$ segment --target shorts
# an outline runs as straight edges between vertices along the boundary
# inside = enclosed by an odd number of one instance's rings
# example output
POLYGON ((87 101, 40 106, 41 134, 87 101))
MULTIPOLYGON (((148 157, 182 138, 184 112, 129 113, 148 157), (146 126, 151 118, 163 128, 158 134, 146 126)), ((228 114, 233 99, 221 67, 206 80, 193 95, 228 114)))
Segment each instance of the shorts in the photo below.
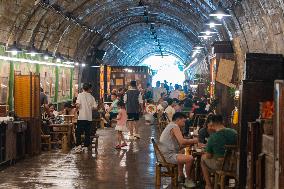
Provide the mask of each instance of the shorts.
POLYGON ((118 114, 119 113, 116 113, 110 112, 110 118, 109 119, 111 120, 116 118, 118 114))
POLYGON ((130 120, 138 121, 139 119, 139 113, 127 113, 129 121, 130 120))
POLYGON ((206 166, 207 167, 209 172, 213 173, 217 170, 221 170, 222 166, 222 162, 224 162, 215 158, 202 158, 201 161, 203 161, 206 166))
POLYGON ((167 162, 168 163, 174 164, 178 164, 177 158, 178 154, 172 153, 170 154, 164 154, 165 159, 167 162))

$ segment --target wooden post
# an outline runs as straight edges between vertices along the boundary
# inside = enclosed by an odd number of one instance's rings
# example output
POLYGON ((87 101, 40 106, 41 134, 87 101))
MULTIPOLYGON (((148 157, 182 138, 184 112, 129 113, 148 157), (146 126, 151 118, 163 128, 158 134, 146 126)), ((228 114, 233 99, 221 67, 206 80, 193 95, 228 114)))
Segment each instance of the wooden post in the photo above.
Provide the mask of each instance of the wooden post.
POLYGON ((58 94, 59 80, 59 68, 60 67, 56 66, 55 71, 55 89, 54 102, 57 103, 58 101, 58 94))
POLYGON ((70 70, 71 74, 70 77, 70 99, 73 99, 73 86, 74 72, 74 68, 73 68, 71 69, 70 70))
POLYGON ((9 93, 8 97, 9 111, 12 111, 13 109, 13 99, 14 83, 14 62, 10 61, 10 67, 9 82, 9 93))

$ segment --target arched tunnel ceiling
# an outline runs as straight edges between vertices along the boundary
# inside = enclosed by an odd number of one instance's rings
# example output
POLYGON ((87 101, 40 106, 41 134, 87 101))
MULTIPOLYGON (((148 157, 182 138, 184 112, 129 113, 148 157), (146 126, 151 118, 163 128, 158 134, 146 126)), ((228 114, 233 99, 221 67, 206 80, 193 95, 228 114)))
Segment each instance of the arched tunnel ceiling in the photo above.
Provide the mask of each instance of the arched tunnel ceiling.
MULTIPOLYGON (((30 46, 33 42, 37 48, 41 50, 48 48, 55 53, 59 52, 74 58, 84 60, 92 48, 98 48, 107 51, 104 61, 106 64, 119 65, 134 65, 139 63, 145 56, 155 54, 172 54, 186 62, 193 45, 198 41, 198 33, 214 7, 209 0, 142 0, 143 6, 139 5, 139 0, 48 0, 37 0, 36 2, 28 0, 15 1, 7 1, 7 7, 13 7, 15 14, 11 19, 11 24, 7 23, 7 39, 0 38, 1 42, 11 44, 14 40, 23 46, 30 46), (150 26, 154 22, 154 26, 160 45, 160 50, 150 33, 150 26)), ((4 10, 4 12, 12 14, 12 10, 4 10)))

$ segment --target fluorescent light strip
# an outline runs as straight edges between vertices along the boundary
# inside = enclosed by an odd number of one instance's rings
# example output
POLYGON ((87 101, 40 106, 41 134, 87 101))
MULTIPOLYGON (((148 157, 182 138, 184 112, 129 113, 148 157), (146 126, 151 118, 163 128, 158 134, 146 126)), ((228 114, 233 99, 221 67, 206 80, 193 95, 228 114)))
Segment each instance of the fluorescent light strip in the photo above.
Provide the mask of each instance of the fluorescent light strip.
POLYGON ((0 56, 0 60, 12 61, 25 63, 38 64, 45 65, 54 66, 65 67, 74 68, 74 66, 72 65, 67 65, 55 63, 45 62, 35 60, 31 60, 22 58, 17 58, 4 56, 0 56))
POLYGON ((184 72, 187 70, 196 63, 197 63, 198 59, 196 57, 184 70, 184 72))

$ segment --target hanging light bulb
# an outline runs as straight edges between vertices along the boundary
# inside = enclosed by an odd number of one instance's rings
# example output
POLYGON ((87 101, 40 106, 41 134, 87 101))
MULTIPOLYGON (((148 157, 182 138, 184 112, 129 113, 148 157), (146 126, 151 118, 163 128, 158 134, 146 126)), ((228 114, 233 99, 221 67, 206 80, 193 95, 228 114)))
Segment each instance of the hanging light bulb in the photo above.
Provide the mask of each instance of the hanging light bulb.
POLYGON ((14 41, 12 46, 7 49, 6 52, 10 53, 14 56, 23 51, 22 50, 22 49, 18 47, 17 46, 16 41, 14 41))
POLYGON ((77 62, 76 61, 75 66, 79 66, 79 63, 77 62))
POLYGON ((87 65, 84 63, 82 63, 81 66, 84 67, 87 65))

